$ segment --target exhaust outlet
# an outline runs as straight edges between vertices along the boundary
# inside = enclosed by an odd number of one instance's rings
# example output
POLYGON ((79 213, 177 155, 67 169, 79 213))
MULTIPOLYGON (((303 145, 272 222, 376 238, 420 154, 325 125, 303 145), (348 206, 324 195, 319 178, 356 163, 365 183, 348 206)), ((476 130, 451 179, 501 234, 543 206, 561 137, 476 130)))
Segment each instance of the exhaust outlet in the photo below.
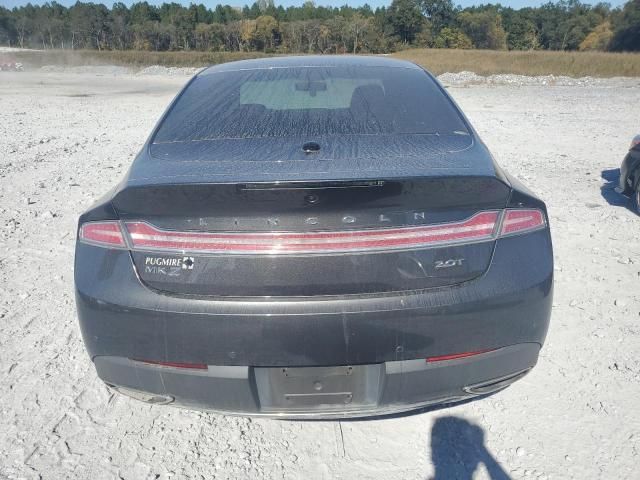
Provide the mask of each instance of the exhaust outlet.
POLYGON ((467 393, 478 395, 484 395, 498 391, 507 387, 516 381, 524 377, 532 368, 528 368, 528 369, 520 371, 510 375, 471 385, 464 387, 463 390, 467 393))
POLYGON ((115 386, 110 385, 110 387, 119 393, 131 398, 147 403, 157 405, 166 405, 171 403, 175 400, 172 396, 143 392, 125 387, 115 386))

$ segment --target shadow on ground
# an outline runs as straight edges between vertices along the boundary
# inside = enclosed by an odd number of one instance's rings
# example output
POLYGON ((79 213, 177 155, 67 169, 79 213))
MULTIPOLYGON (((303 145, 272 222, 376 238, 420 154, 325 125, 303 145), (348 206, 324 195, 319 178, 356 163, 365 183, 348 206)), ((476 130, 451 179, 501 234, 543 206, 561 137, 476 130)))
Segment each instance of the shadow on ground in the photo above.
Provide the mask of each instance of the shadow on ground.
POLYGON ((430 480, 471 480, 477 468, 483 463, 491 480, 510 480, 509 476, 486 448, 484 438, 484 432, 482 428, 463 419, 453 416, 447 416, 436 419, 431 434, 431 444, 432 460, 435 470, 435 474, 430 480))
POLYGON ((615 191, 615 189, 619 184, 620 171, 619 167, 614 169, 606 169, 601 172, 601 177, 606 183, 601 186, 601 195, 611 206, 623 207, 633 211, 631 200, 624 195, 615 191))

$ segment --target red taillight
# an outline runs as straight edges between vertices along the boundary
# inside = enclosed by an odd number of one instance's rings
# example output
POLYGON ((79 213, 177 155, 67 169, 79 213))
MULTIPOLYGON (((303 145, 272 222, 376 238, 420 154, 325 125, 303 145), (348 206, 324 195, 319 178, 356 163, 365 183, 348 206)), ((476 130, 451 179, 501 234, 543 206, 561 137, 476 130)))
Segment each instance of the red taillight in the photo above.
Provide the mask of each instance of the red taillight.
POLYGON ((435 362, 460 359, 491 352, 496 349, 486 349, 484 350, 475 351, 469 352, 465 352, 453 354, 437 356, 429 357, 425 358, 427 363, 435 362))
POLYGON ((89 222, 84 224, 80 227, 79 238, 82 242, 101 246, 105 246, 115 248, 126 248, 126 244, 123 235, 121 231, 119 222, 115 221, 101 221, 99 222, 89 222))
POLYGON ((353 231, 286 233, 269 232, 261 233, 222 233, 176 232, 161 230, 144 222, 127 222, 126 226, 134 248, 166 251, 244 254, 258 253, 271 254, 331 253, 403 249, 413 249, 438 245, 484 241, 494 238, 499 216, 499 211, 479 212, 465 221, 437 225, 353 231))
MULTIPOLYGON (((179 232, 159 229, 143 221, 125 222, 131 246, 134 250, 143 250, 185 253, 267 254, 272 255, 288 254, 339 253, 416 249, 493 240, 501 236, 507 236, 531 232, 546 226, 544 213, 536 209, 506 209, 500 222, 500 211, 480 212, 465 220, 451 223, 419 226, 378 229, 309 232, 249 232, 245 233, 219 232, 179 232)), ((80 240, 86 243, 114 248, 126 248, 127 244, 118 221, 101 221, 82 224, 80 231, 80 240)))
POLYGON ((158 366, 174 368, 189 369, 204 370, 208 369, 208 365, 201 363, 195 363, 173 362, 168 362, 148 360, 138 359, 130 359, 136 362, 148 364, 158 366))
POLYGON ((544 215, 542 211, 535 209, 506 209, 502 223, 500 235, 502 236, 525 233, 539 229, 544 228, 546 224, 544 215))

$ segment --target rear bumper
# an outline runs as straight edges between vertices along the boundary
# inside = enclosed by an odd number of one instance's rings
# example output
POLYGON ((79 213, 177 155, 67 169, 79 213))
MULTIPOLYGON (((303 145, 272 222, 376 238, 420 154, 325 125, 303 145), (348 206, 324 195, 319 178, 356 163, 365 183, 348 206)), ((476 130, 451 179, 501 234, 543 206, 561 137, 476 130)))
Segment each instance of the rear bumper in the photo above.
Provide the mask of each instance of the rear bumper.
POLYGON ((372 364, 491 349, 524 343, 543 344, 548 328, 552 302, 553 270, 552 252, 548 229, 528 235, 498 240, 490 268, 481 278, 456 286, 396 294, 360 297, 279 299, 204 299, 163 295, 144 286, 137 277, 128 252, 77 244, 75 275, 77 310, 85 345, 91 357, 106 356, 225 366, 315 366, 372 364))
POLYGON ((286 416, 343 417, 385 414, 472 398, 476 393, 468 391, 470 386, 507 378, 505 384, 533 366, 547 332, 551 311, 553 284, 553 257, 548 229, 527 235, 497 240, 491 266, 481 278, 452 287, 396 294, 328 298, 256 299, 204 299, 163 295, 146 287, 137 277, 128 252, 77 244, 75 274, 77 309, 85 346, 101 377, 106 383, 140 392, 171 396, 174 404, 229 413, 284 416, 282 412, 267 412, 255 385, 262 368, 289 367, 373 366, 381 372, 375 402, 370 399, 365 407, 346 407, 333 412, 289 412, 286 416), (153 361, 208 364, 206 372, 186 372, 129 361, 133 358, 153 361), (467 359, 426 364, 427 357, 490 350, 495 351, 467 359))
POLYGON ((205 370, 190 370, 151 365, 120 357, 100 356, 94 359, 99 377, 119 392, 140 400, 230 414, 308 419, 351 418, 399 413, 433 405, 458 402, 500 390, 522 377, 535 365, 539 350, 539 344, 530 343, 511 346, 467 358, 430 363, 422 359, 386 362, 381 364, 348 367, 368 372, 356 383, 347 375, 335 377, 335 368, 330 369, 332 377, 326 376, 328 369, 320 367, 288 370, 287 376, 300 369, 304 374, 293 384, 277 381, 265 382, 266 378, 282 375, 288 369, 241 366, 210 366, 205 370))

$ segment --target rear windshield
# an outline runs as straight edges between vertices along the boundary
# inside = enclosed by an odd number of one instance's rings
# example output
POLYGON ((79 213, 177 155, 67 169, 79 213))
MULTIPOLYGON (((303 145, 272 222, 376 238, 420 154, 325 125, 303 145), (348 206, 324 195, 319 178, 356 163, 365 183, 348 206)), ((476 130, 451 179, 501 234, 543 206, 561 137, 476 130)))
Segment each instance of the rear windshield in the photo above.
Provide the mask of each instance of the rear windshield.
POLYGON ((336 135, 417 134, 468 134, 467 128, 453 105, 436 84, 424 71, 417 69, 373 67, 303 67, 263 69, 210 73, 197 77, 181 95, 162 123, 154 139, 154 143, 177 142, 234 138, 279 137, 293 136, 308 137, 336 135))

